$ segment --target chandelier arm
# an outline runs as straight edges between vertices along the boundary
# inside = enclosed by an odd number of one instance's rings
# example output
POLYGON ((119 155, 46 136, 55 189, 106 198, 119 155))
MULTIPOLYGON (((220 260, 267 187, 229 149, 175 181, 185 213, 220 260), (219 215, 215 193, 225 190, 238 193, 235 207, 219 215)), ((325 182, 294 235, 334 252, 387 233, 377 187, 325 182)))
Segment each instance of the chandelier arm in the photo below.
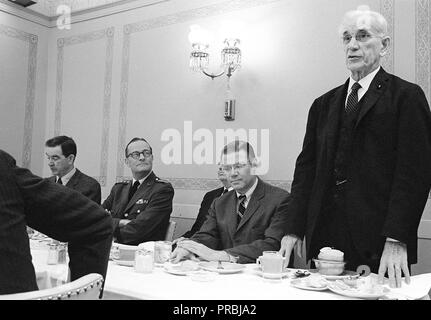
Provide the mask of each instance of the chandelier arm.
POLYGON ((215 74, 209 73, 204 70, 201 71, 207 76, 212 78, 212 80, 217 77, 219 77, 223 75, 224 73, 225 75, 225 71, 221 71, 219 74, 215 74))

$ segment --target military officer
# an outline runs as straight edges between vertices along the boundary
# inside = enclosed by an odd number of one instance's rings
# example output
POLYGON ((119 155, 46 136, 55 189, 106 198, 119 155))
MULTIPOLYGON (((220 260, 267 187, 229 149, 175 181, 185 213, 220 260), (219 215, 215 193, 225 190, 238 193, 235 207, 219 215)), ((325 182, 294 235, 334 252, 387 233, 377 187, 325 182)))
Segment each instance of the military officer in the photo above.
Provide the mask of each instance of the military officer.
POLYGON ((112 215, 114 226, 114 235, 116 242, 124 244, 135 245, 147 241, 163 240, 167 230, 172 210, 172 202, 174 194, 174 189, 170 183, 157 177, 152 170, 153 158, 152 149, 148 142, 142 138, 133 138, 127 145, 125 149, 125 163, 131 170, 133 178, 132 180, 120 182, 114 185, 108 198, 104 201, 102 205, 112 215))

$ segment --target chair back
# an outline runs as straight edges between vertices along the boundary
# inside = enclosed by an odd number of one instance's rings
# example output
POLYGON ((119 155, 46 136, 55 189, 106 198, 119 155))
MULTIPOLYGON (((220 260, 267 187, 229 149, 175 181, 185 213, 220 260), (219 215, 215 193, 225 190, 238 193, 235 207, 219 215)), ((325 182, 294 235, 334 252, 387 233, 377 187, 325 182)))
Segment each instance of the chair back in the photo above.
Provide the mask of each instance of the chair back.
POLYGON ((100 291, 102 290, 103 276, 96 273, 92 273, 79 278, 71 282, 52 288, 27 292, 12 294, 0 295, 0 300, 95 300, 99 299, 100 291))
POLYGON ((176 226, 176 222, 171 220, 169 223, 165 237, 165 241, 172 241, 173 239, 174 234, 176 226))

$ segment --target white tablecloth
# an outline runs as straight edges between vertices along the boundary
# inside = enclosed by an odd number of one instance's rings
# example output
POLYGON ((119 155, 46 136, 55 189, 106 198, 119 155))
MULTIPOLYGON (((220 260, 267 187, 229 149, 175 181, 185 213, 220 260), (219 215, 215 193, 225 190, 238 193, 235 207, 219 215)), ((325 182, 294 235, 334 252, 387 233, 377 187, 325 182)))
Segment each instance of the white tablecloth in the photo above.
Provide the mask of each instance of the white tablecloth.
MULTIPOLYGON (((110 260, 104 289, 106 297, 118 298, 124 296, 136 299, 175 300, 318 300, 353 299, 327 291, 311 291, 298 289, 290 285, 291 279, 286 278, 278 283, 268 283, 253 271, 255 264, 246 265, 246 270, 240 273, 219 275, 212 282, 200 282, 192 280, 189 276, 178 276, 165 272, 162 267, 156 267, 153 272, 148 274, 135 272, 133 267, 121 266, 110 260)), ((412 285, 419 281, 426 282, 429 290, 431 286, 431 274, 412 277, 412 285)), ((397 298, 402 298, 399 294, 397 298)))

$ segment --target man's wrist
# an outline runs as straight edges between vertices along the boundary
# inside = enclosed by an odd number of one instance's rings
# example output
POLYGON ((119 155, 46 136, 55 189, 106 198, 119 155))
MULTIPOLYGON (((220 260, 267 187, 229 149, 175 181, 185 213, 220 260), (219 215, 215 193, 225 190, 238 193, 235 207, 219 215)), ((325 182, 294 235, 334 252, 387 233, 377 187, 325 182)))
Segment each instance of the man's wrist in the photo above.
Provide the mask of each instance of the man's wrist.
POLYGON ((225 261, 233 263, 237 263, 238 257, 235 257, 231 255, 227 252, 226 251, 222 251, 223 255, 222 256, 222 260, 219 261, 225 261))

